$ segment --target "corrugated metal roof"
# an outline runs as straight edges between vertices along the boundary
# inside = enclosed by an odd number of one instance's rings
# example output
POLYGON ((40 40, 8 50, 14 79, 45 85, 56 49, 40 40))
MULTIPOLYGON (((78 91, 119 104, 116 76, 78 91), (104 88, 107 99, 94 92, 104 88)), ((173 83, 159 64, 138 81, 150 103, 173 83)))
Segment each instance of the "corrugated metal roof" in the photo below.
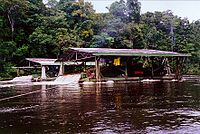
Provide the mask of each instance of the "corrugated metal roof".
POLYGON ((170 56, 183 57, 192 56, 189 54, 185 54, 169 51, 152 50, 148 49, 119 49, 103 48, 70 48, 75 51, 87 53, 91 53, 92 55, 99 56, 170 56))
POLYGON ((58 62, 54 62, 58 59, 54 59, 40 58, 26 58, 26 60, 36 63, 37 63, 41 65, 60 65, 60 63, 58 62))
MULTIPOLYGON (((39 58, 26 58, 26 60, 36 63, 37 63, 41 65, 47 65, 45 66, 54 65, 59 65, 62 63, 59 62, 55 62, 58 60, 56 59, 39 58)), ((66 61, 68 62, 63 62, 64 65, 79 65, 83 63, 81 62, 74 62, 66 61)))

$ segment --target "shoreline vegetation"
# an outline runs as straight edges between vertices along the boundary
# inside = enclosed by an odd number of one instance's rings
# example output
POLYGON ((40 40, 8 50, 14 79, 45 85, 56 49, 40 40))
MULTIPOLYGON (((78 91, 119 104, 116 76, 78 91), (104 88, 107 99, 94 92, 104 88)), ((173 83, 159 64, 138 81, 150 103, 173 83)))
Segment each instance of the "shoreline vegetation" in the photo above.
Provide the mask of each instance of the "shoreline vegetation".
POLYGON ((28 57, 41 58, 56 58, 66 50, 71 47, 120 48, 147 49, 152 49, 168 51, 172 51, 191 54, 192 56, 185 61, 184 74, 200 74, 200 20, 189 22, 188 18, 183 18, 176 16, 169 10, 161 12, 153 12, 141 13, 140 10, 142 7, 141 3, 136 0, 132 0, 113 2, 109 8, 108 6, 109 13, 96 13, 91 3, 80 0, 76 3, 75 0, 60 0, 59 2, 55 0, 48 0, 48 4, 44 4, 41 0, 0 0, 0 76, 0 80, 16 77, 16 70, 11 67, 16 66, 22 66, 28 62, 24 59, 28 57))

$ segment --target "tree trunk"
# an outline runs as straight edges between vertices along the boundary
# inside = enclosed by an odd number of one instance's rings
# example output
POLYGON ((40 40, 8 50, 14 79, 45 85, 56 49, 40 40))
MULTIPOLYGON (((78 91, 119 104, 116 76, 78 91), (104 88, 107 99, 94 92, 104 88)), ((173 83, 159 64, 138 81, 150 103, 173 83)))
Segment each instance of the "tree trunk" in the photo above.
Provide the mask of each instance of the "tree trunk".
POLYGON ((10 7, 8 11, 8 16, 7 14, 8 18, 11 28, 12 35, 12 39, 13 41, 14 31, 14 25, 15 23, 13 17, 12 19, 12 15, 11 11, 15 8, 13 7, 14 6, 10 7))

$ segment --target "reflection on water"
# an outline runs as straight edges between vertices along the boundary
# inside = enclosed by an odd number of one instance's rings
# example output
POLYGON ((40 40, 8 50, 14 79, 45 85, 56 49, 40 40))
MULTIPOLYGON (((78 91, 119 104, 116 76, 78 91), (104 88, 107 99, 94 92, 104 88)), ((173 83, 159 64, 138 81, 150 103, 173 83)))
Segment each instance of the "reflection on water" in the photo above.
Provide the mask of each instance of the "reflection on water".
POLYGON ((0 98, 5 98, 38 90, 41 92, 38 92, 24 96, 4 101, 0 101, 0 133, 4 134, 11 133, 19 134, 24 133, 93 133, 164 133, 198 133, 200 130, 200 89, 197 83, 186 82, 182 83, 174 82, 162 83, 164 82, 156 82, 154 83, 136 83, 118 84, 114 83, 104 84, 82 85, 60 85, 56 86, 51 85, 25 86, 17 86, 8 88, 0 88, 0 98))

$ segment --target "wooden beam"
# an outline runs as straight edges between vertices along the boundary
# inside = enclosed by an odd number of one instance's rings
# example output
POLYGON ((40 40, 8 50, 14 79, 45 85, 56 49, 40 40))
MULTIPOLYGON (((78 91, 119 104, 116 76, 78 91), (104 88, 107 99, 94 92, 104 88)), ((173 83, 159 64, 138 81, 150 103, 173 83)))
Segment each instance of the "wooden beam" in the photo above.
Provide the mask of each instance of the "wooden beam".
POLYGON ((169 58, 167 57, 166 56, 164 63, 165 68, 167 72, 167 75, 171 75, 172 74, 169 62, 169 58))
POLYGON ((75 60, 71 60, 72 62, 84 60, 96 57, 94 56, 88 56, 90 57, 86 57, 75 60))
POLYGON ((63 76, 64 74, 64 65, 62 61, 60 64, 60 66, 58 76, 63 76))
POLYGON ((184 60, 184 57, 177 57, 176 61, 177 59, 176 64, 176 78, 177 80, 181 80, 182 78, 182 72, 184 60))
POLYGON ((44 80, 47 78, 46 75, 46 66, 44 66, 42 65, 41 75, 41 79, 44 80))
POLYGON ((96 81, 100 81, 100 67, 99 60, 100 58, 96 56, 95 57, 95 62, 96 76, 96 81))
POLYGON ((127 63, 127 59, 125 62, 125 75, 127 79, 128 77, 128 70, 127 63))
POLYGON ((176 67, 175 78, 178 80, 182 79, 181 78, 181 72, 180 59, 178 56, 176 59, 176 67))
POLYGON ((153 62, 154 64, 153 60, 154 60, 152 56, 150 59, 151 59, 151 74, 153 79, 154 75, 154 73, 153 62))
POLYGON ((76 51, 75 55, 76 53, 75 57, 76 56, 75 60, 79 59, 78 58, 78 53, 76 51))
POLYGON ((17 77, 21 76, 20 75, 20 68, 15 69, 17 70, 17 77))
POLYGON ((41 66, 29 66, 31 67, 27 66, 23 66, 25 67, 11 67, 14 69, 30 69, 41 68, 41 66))

